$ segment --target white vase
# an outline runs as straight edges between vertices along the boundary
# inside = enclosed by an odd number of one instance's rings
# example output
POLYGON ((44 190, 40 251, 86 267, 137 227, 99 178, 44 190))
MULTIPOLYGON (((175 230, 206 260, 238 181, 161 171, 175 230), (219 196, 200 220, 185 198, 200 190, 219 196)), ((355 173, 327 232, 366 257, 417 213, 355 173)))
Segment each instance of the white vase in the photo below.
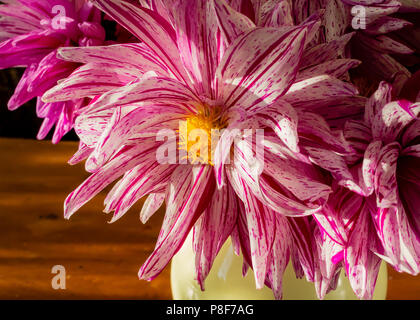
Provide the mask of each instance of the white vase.
MULTIPOLYGON (((205 291, 202 291, 194 279, 194 270, 195 266, 192 245, 191 236, 189 236, 180 250, 172 259, 171 270, 171 284, 173 299, 178 300, 269 300, 274 299, 273 293, 267 286, 258 291, 255 287, 255 282, 252 270, 249 271, 246 277, 242 277, 242 257, 239 257, 234 254, 230 240, 226 241, 219 253, 205 282, 205 291)), ((313 284, 303 279, 296 279, 292 266, 290 263, 285 272, 283 280, 283 299, 288 300, 314 300, 318 299, 313 284)), ((338 281, 337 289, 327 294, 325 300, 356 300, 357 298, 353 292, 349 282, 343 271, 338 281)), ((386 297, 387 285, 387 274, 386 263, 382 263, 378 277, 374 294, 372 299, 379 300, 384 300, 386 297)))

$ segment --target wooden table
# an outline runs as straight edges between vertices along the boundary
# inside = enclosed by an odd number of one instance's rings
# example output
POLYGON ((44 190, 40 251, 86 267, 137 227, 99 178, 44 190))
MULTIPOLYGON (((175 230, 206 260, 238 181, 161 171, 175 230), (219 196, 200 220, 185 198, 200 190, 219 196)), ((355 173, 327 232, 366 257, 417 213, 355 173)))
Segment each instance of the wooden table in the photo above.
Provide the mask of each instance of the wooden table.
MULTIPOLYGON (((121 219, 113 224, 109 224, 110 216, 102 214, 103 202, 106 193, 102 193, 82 208, 68 221, 63 219, 63 202, 67 195, 88 176, 82 165, 70 166, 65 163, 77 149, 77 144, 72 142, 63 142, 58 145, 31 140, 9 139, 0 139, 0 299, 171 299, 170 282, 170 271, 168 267, 152 282, 140 281, 137 277, 138 268, 152 251, 164 212, 159 212, 144 226, 139 220, 140 202, 121 219), (66 270, 66 290, 54 290, 51 285, 51 281, 54 276, 51 272, 54 265, 63 265, 66 270)), ((415 277, 398 273, 389 268, 389 280, 388 299, 420 299, 420 276, 415 277)))

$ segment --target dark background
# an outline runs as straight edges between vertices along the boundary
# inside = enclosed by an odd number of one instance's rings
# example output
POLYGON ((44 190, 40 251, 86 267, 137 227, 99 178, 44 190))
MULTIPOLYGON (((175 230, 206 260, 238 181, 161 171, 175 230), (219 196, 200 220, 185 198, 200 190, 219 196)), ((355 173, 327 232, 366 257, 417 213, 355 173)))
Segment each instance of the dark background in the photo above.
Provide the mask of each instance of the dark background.
MULTIPOLYGON (((36 99, 33 99, 16 110, 14 111, 9 111, 7 107, 7 102, 13 94, 14 90, 18 83, 25 68, 14 69, 0 70, 0 137, 11 137, 35 139, 42 123, 43 119, 39 119, 36 115, 36 99)), ((77 138, 76 134, 72 131, 64 136, 62 140, 76 140, 77 138)), ((46 140, 51 140, 52 134, 54 131, 54 127, 46 138, 46 140)))

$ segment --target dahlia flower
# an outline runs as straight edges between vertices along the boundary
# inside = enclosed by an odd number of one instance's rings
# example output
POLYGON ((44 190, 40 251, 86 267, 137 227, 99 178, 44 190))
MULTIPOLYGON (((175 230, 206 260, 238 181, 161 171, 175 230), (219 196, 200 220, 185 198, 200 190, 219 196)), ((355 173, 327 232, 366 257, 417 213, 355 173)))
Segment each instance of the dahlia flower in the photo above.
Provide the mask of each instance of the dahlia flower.
POLYGON ((362 0, 345 0, 339 1, 331 0, 328 6, 326 15, 331 15, 330 23, 326 23, 326 39, 328 41, 347 32, 356 31, 355 35, 350 42, 348 54, 353 58, 361 60, 363 62, 357 71, 357 76, 362 82, 360 87, 372 87, 372 83, 376 87, 380 81, 384 80, 393 83, 395 94, 398 95, 403 85, 411 75, 410 71, 396 59, 396 55, 409 55, 414 53, 413 48, 393 38, 392 33, 402 29, 407 33, 412 23, 392 15, 401 9, 401 2, 394 0, 371 1, 367 2, 362 0), (333 23, 337 18, 342 24, 333 23), (364 78, 370 79, 367 82, 364 78))
POLYGON ((297 274, 315 283, 321 297, 336 284, 337 274, 324 244, 324 236, 310 215, 320 210, 327 200, 331 189, 322 172, 310 160, 309 153, 323 148, 340 155, 349 153, 342 135, 331 128, 319 114, 328 114, 331 122, 340 122, 339 110, 359 114, 361 109, 351 110, 351 102, 357 92, 353 86, 338 79, 356 62, 336 59, 349 36, 306 50, 319 25, 318 16, 313 16, 297 26, 284 26, 277 28, 262 28, 221 0, 186 2, 143 1, 148 7, 140 7, 118 0, 94 2, 99 8, 140 39, 142 43, 83 48, 63 48, 57 51, 61 59, 84 64, 58 85, 44 94, 43 100, 47 102, 96 97, 76 120, 75 129, 81 140, 80 149, 69 162, 74 163, 86 159, 86 169, 93 174, 65 200, 65 215, 66 219, 98 193, 121 176, 105 200, 106 212, 115 212, 111 222, 120 219, 136 201, 147 195, 140 216, 144 223, 165 201, 166 213, 155 249, 139 271, 140 278, 151 280, 160 273, 181 246, 190 231, 194 232, 194 249, 196 253, 196 276, 202 287, 216 255, 227 238, 231 236, 236 252, 244 255, 244 271, 250 266, 254 271, 257 287, 261 288, 265 283, 272 288, 277 298, 281 297, 282 274, 291 256, 297 274), (206 138, 192 145, 189 137, 197 128, 210 137, 213 131, 220 132, 216 143, 206 138), (260 128, 264 129, 264 139, 253 139, 253 132, 260 128), (157 138, 163 129, 171 133, 164 139, 157 138))
POLYGON ((8 110, 14 110, 33 98, 38 97, 36 108, 37 116, 44 119, 37 138, 42 140, 55 124, 55 131, 52 139, 53 143, 57 143, 69 131, 73 128, 75 117, 86 104, 85 99, 79 99, 50 103, 44 103, 40 98, 44 92, 56 85, 58 81, 66 77, 74 71, 80 64, 61 60, 56 57, 57 51, 59 47, 102 45, 105 40, 105 31, 101 24, 101 13, 90 2, 82 0, 42 0, 38 1, 22 0, 6 0, 0 6, 0 69, 15 67, 26 67, 25 71, 13 95, 8 102, 8 110))
MULTIPOLYGON (((418 168, 420 164, 420 122, 418 116, 420 109, 420 104, 402 100, 392 101, 392 86, 383 82, 367 103, 364 119, 360 121, 350 121, 346 124, 345 137, 356 152, 346 161, 360 189, 356 192, 342 187, 336 187, 326 206, 314 216, 322 227, 341 249, 337 254, 335 261, 343 260, 348 277, 355 292, 359 297, 368 299, 372 297, 381 260, 385 260, 398 271, 418 275, 420 267, 420 227, 418 198, 419 190, 419 180, 418 168)), ((343 162, 335 164, 344 169, 343 162)))

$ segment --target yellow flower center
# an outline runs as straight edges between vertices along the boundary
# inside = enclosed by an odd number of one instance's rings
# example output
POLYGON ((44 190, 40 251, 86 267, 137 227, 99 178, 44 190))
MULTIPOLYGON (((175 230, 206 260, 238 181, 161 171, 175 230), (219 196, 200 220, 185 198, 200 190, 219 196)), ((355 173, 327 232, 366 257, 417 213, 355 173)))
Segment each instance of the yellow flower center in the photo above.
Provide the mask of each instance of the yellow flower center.
POLYGON ((214 165, 212 164, 213 154, 220 136, 220 130, 224 128, 225 125, 221 118, 220 107, 202 105, 198 106, 199 113, 189 116, 186 120, 180 121, 179 132, 179 150, 185 151, 182 159, 188 159, 192 165, 197 163, 214 165))

